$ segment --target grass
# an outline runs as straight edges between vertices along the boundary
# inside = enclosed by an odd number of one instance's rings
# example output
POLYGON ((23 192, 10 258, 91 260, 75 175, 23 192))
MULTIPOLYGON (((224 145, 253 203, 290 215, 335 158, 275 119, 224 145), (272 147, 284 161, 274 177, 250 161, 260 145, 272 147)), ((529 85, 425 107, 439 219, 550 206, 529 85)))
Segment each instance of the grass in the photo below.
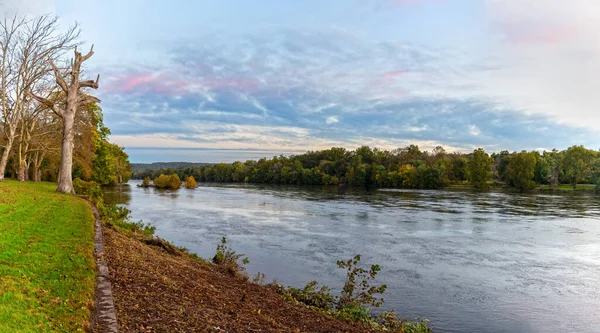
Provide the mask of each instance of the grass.
POLYGON ((95 264, 93 254, 93 214, 88 204, 83 200, 72 196, 55 193, 56 185, 51 183, 23 183, 7 180, 0 184, 0 332, 69 332, 86 331, 89 327, 90 308, 93 304, 95 281, 95 264))

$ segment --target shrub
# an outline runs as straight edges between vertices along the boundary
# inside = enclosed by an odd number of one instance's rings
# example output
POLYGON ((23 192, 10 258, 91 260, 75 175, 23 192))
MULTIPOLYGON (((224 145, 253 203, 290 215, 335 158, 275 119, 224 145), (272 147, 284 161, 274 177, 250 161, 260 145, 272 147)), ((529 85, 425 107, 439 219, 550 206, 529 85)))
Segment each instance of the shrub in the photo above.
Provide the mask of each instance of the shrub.
POLYGON ((150 185, 150 181, 151 181, 150 177, 146 176, 148 177, 145 177, 143 181, 141 186, 144 187, 149 187, 150 185))
POLYGON ((359 322, 375 331, 383 331, 401 333, 431 333, 426 320, 407 321, 399 318, 395 312, 384 312, 376 318, 370 313, 371 306, 378 307, 383 303, 383 299, 377 299, 373 295, 385 292, 386 286, 370 286, 370 282, 375 278, 380 269, 379 265, 372 265, 369 270, 359 267, 360 254, 347 261, 337 261, 339 267, 347 270, 347 279, 339 298, 330 293, 331 289, 327 286, 319 286, 316 281, 309 282, 304 288, 300 289, 290 287, 286 288, 280 285, 275 281, 267 286, 287 300, 302 303, 316 310, 348 322, 359 322))
POLYGON ((429 333, 433 331, 428 327, 428 321, 419 319, 413 321, 403 320, 399 318, 395 311, 389 312, 384 312, 377 317, 378 324, 382 326, 393 332, 410 333, 429 333))
POLYGON ((387 285, 375 286, 371 286, 369 281, 373 280, 381 269, 378 264, 371 265, 369 271, 357 265, 360 263, 361 256, 357 255, 348 261, 338 260, 337 264, 339 268, 346 269, 347 273, 347 279, 342 290, 340 298, 337 305, 338 309, 342 309, 349 306, 369 306, 380 307, 383 303, 383 299, 378 299, 373 295, 384 293, 387 288, 387 285))
POLYGON ((243 254, 237 253, 231 249, 227 242, 226 237, 222 237, 221 242, 216 249, 216 253, 212 260, 216 264, 221 267, 224 271, 234 276, 237 276, 241 274, 245 276, 245 269, 244 265, 250 263, 247 257, 242 259, 240 264, 240 259, 245 255, 243 254))
POLYGON ((336 298, 330 294, 331 289, 327 286, 322 286, 318 287, 318 282, 314 281, 310 281, 303 289, 290 288, 286 291, 290 294, 288 296, 292 298, 297 301, 309 306, 313 306, 321 309, 328 310, 333 309, 336 302, 336 298))
POLYGON ((103 205, 101 211, 99 208, 99 211, 103 221, 108 224, 126 231, 131 232, 135 234, 140 234, 147 237, 151 237, 154 233, 156 228, 150 224, 146 224, 141 221, 135 222, 129 220, 131 211, 124 207, 116 206, 117 205, 105 206, 103 205))
POLYGON ((76 194, 83 196, 88 196, 90 200, 95 203, 99 200, 103 198, 103 194, 100 185, 93 181, 89 181, 87 182, 82 180, 76 177, 73 181, 73 186, 76 194))
POLYGON ((161 175, 153 180, 154 184, 159 188, 168 189, 166 188, 175 190, 180 188, 182 183, 178 175, 176 174, 167 175, 161 174, 161 175))
POLYGON ((190 176, 186 178, 184 183, 184 187, 188 189, 193 189, 197 187, 197 184, 195 178, 192 176, 190 176))

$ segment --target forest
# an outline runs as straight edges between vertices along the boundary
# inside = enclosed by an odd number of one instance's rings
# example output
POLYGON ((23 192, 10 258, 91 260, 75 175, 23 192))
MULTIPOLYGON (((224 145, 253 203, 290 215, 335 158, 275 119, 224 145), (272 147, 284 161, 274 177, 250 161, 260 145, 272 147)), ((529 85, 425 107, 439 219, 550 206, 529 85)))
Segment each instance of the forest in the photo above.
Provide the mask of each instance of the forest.
POLYGON ((489 154, 480 148, 470 153, 448 153, 441 147, 436 147, 432 152, 422 151, 415 144, 407 147, 389 151, 364 146, 354 150, 335 148, 291 156, 275 156, 271 159, 249 160, 244 162, 222 163, 197 167, 162 168, 151 170, 137 170, 133 172, 133 179, 154 179, 163 174, 177 174, 182 180, 192 176, 195 180, 203 182, 238 182, 278 184, 339 185, 370 186, 396 188, 433 189, 468 182, 476 188, 485 188, 496 185, 505 185, 521 191, 530 190, 541 184, 555 187, 561 184, 570 184, 574 189, 579 184, 598 184, 600 180, 600 156, 598 152, 581 146, 572 146, 565 150, 512 152, 506 151, 489 154))

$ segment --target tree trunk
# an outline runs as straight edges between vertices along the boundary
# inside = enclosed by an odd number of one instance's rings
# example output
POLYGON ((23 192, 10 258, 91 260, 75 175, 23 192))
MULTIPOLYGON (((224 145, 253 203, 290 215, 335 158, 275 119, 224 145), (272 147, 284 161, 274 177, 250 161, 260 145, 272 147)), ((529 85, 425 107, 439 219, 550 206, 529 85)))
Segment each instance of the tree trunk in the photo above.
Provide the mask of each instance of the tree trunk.
POLYGON ((8 160, 12 146, 12 139, 11 141, 10 137, 4 150, 2 156, 0 160, 0 182, 4 181, 4 177, 8 160))
POLYGON ((62 150, 57 192, 75 194, 73 186, 72 177, 73 154, 74 134, 74 118, 75 114, 74 110, 66 110, 63 119, 63 133, 62 150))
POLYGON ((26 172, 27 170, 25 161, 21 160, 19 162, 18 174, 17 179, 22 182, 24 182, 26 179, 26 172))

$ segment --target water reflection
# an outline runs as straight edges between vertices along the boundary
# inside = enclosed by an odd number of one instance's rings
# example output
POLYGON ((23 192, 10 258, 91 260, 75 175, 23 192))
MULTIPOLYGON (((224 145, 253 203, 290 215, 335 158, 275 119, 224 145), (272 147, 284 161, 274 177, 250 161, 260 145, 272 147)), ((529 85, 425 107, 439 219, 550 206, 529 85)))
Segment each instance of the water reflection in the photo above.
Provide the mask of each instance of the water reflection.
POLYGON ((103 187, 104 200, 109 203, 117 203, 127 205, 131 202, 131 184, 122 184, 113 186, 103 187))
POLYGON ((382 265, 381 281, 387 283, 386 309, 395 308, 406 317, 422 316, 431 320, 437 332, 544 332, 555 331, 600 332, 600 326, 595 319, 600 311, 600 247, 598 241, 600 234, 600 198, 594 195, 571 193, 565 195, 459 191, 383 190, 333 186, 317 187, 272 186, 237 184, 203 184, 195 190, 166 191, 138 188, 133 184, 118 191, 109 189, 107 197, 132 209, 133 217, 155 225, 160 236, 192 250, 204 257, 212 256, 219 238, 226 234, 231 240, 234 248, 250 257, 249 272, 260 271, 288 285, 301 286, 309 280, 317 280, 332 286, 340 286, 344 277, 335 266, 335 261, 360 253, 365 261, 382 265))

